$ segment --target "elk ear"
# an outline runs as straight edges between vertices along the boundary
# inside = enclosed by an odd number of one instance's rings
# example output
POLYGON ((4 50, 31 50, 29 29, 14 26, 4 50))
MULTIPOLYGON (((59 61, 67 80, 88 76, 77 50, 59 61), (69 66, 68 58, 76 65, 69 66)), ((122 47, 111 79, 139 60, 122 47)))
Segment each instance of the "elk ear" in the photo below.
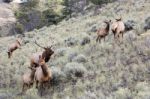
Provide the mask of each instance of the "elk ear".
POLYGON ((107 23, 107 21, 105 20, 102 22, 107 23))
POLYGON ((47 50, 46 46, 45 48, 44 46, 44 50, 47 50))

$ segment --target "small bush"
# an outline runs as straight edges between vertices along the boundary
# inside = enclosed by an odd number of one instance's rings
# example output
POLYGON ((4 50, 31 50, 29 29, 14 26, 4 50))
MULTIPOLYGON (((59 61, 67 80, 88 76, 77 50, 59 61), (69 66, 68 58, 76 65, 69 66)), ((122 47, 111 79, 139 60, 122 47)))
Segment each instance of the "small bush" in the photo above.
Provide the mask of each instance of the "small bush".
POLYGON ((81 54, 77 56, 72 60, 79 63, 83 63, 87 61, 87 60, 86 56, 85 56, 81 54))
POLYGON ((52 81, 51 79, 52 84, 55 84, 56 85, 65 80, 66 76, 61 70, 61 69, 56 67, 52 67, 52 81))
POLYGON ((83 47, 85 45, 89 43, 90 43, 91 39, 90 41, 90 37, 86 36, 87 37, 84 37, 80 43, 83 47))
POLYGON ((134 27, 136 24, 136 22, 132 20, 127 20, 129 21, 125 22, 125 30, 128 31, 134 29, 134 27))
POLYGON ((96 32, 97 31, 97 27, 96 26, 92 26, 92 29, 91 27, 90 32, 96 32))
POLYGON ((29 9, 36 8, 38 6, 39 2, 39 0, 28 0, 28 2, 24 4, 26 5, 24 7, 28 8, 29 9))
POLYGON ((116 91, 115 98, 118 99, 130 99, 131 97, 131 93, 129 89, 127 88, 120 88, 116 91))
POLYGON ((64 70, 64 72, 68 78, 68 79, 72 79, 78 77, 83 77, 86 72, 86 69, 82 64, 74 62, 70 62, 72 63, 67 63, 63 70, 64 70))
POLYGON ((72 52, 68 54, 68 59, 70 62, 78 55, 77 52, 72 52))
POLYGON ((48 26, 49 25, 56 24, 62 20, 63 19, 62 16, 58 15, 53 9, 48 9, 44 11, 42 12, 44 13, 42 13, 44 17, 44 19, 48 20, 47 21, 48 26))
POLYGON ((89 0, 94 4, 99 5, 107 3, 110 3, 115 1, 117 0, 89 0))
POLYGON ((150 17, 146 18, 145 21, 144 29, 146 32, 149 28, 150 30, 150 17))
POLYGON ((56 50, 57 56, 64 56, 66 54, 67 50, 67 48, 61 48, 56 50))
POLYGON ((22 34, 24 32, 24 28, 23 25, 18 22, 17 22, 15 27, 15 31, 19 34, 22 34))
POLYGON ((65 42, 67 45, 68 46, 73 46, 78 44, 78 40, 76 38, 70 37, 69 38, 65 40, 65 42))

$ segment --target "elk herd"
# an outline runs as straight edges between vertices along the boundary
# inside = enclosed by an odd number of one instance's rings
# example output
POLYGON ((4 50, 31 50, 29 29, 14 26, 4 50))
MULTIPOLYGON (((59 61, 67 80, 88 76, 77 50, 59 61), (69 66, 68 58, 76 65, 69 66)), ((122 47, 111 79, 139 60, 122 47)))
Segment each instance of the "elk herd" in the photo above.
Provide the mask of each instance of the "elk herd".
MULTIPOLYGON (((34 82, 36 83, 36 88, 39 88, 39 86, 44 86, 44 84, 50 81, 52 77, 51 69, 49 67, 46 63, 50 60, 51 57, 54 53, 53 49, 52 51, 52 46, 46 47, 44 47, 39 44, 35 41, 34 43, 38 46, 42 48, 43 50, 42 52, 38 52, 31 55, 30 62, 30 66, 28 68, 32 71, 30 72, 24 73, 24 75, 22 77, 23 84, 22 89, 22 93, 25 93, 27 89, 33 86, 34 82)), ((101 28, 97 30, 97 35, 96 42, 101 42, 102 37, 103 38, 105 42, 105 37, 109 34, 110 26, 111 24, 111 30, 113 34, 115 39, 120 39, 118 38, 123 37, 123 32, 124 34, 125 28, 124 23, 123 23, 121 18, 118 19, 117 18, 115 22, 111 22, 111 20, 107 21, 105 21, 103 22, 107 25, 106 26, 105 28, 101 28)), ((21 39, 17 39, 14 43, 10 44, 8 48, 8 58, 10 58, 12 57, 12 53, 17 49, 21 49, 21 39)))
POLYGON ((114 39, 117 40, 121 39, 121 36, 123 40, 123 35, 125 31, 125 26, 122 20, 122 18, 118 18, 118 20, 117 18, 115 22, 111 22, 111 20, 107 21, 104 21, 105 24, 106 22, 106 27, 105 28, 101 28, 97 30, 97 35, 96 42, 99 42, 97 41, 101 42, 102 37, 103 38, 105 42, 105 37, 109 34, 110 26, 111 24, 111 30, 114 36, 114 39))
MULTIPOLYGON (((30 72, 26 72, 22 77, 23 84, 22 89, 21 95, 22 94, 24 94, 27 90, 27 89, 32 87, 35 81, 36 83, 36 88, 39 88, 39 86, 44 86, 44 84, 49 82, 51 80, 51 76, 52 77, 50 68, 46 65, 46 62, 48 62, 53 54, 54 54, 54 51, 52 50, 52 46, 48 47, 43 47, 35 41, 34 43, 38 46, 44 49, 44 51, 35 53, 32 56, 31 54, 30 62, 30 66, 28 68, 32 71, 30 72)), ((19 37, 15 42, 9 45, 8 48, 7 55, 8 53, 8 58, 11 58, 12 56, 12 54, 15 50, 20 49, 21 49, 21 40, 19 37)))

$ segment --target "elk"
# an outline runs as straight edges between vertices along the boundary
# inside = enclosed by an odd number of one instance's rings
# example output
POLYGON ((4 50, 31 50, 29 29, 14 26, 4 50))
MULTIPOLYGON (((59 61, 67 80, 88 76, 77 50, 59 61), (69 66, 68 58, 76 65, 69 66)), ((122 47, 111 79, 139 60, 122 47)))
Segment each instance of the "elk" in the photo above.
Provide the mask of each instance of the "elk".
POLYGON ((31 72, 29 72, 25 73, 22 77, 23 82, 22 93, 22 94, 28 89, 26 88, 31 88, 29 87, 33 86, 34 81, 34 77, 36 70, 37 69, 29 67, 30 70, 31 68, 31 72))
POLYGON ((31 60, 30 65, 32 67, 38 67, 39 65, 38 61, 39 63, 39 56, 42 56, 43 59, 45 59, 45 62, 48 62, 53 54, 54 54, 54 51, 50 48, 52 48, 52 46, 48 47, 44 47, 40 46, 35 40, 35 44, 40 47, 44 49, 44 51, 43 52, 39 52, 35 53, 31 56, 31 60))
POLYGON ((40 87, 39 86, 39 85, 43 87, 43 84, 49 82, 51 80, 52 76, 50 68, 47 67, 49 66, 47 66, 44 58, 40 55, 39 58, 39 64, 40 66, 36 68, 35 77, 36 84, 36 88, 40 87))
POLYGON ((16 39, 16 41, 8 46, 8 52, 7 50, 8 56, 8 58, 11 58, 12 57, 12 53, 19 48, 20 50, 21 48, 21 40, 20 39, 16 39))
POLYGON ((123 34, 125 30, 125 26, 123 22, 122 23, 122 18, 120 18, 115 20, 117 21, 112 24, 112 28, 111 29, 114 35, 114 38, 120 38, 122 36, 123 39, 123 34))
POLYGON ((109 34, 109 32, 110 24, 111 20, 109 21, 104 21, 105 24, 106 22, 106 27, 105 28, 101 28, 97 30, 97 37, 96 42, 99 42, 97 41, 101 42, 101 37, 102 39, 103 37, 105 42, 105 37, 109 34))

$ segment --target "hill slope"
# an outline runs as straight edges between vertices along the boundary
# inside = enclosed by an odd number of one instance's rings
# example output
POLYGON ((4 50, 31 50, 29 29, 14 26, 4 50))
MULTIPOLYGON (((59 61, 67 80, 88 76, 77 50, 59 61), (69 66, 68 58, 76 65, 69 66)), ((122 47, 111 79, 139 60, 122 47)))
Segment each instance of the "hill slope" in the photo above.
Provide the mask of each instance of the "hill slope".
POLYGON ((23 42, 22 49, 16 51, 10 61, 7 57, 7 45, 15 40, 14 36, 8 37, 0 38, 0 78, 2 79, 0 82, 0 97, 20 99, 33 98, 39 99, 41 98, 37 93, 38 90, 34 87, 27 91, 26 95, 21 96, 17 96, 18 93, 21 92, 22 83, 21 79, 21 75, 27 71, 29 71, 27 67, 31 64, 29 58, 31 54, 38 51, 42 51, 42 49, 36 46, 32 41, 36 40, 43 46, 51 45, 53 40, 54 44, 55 55, 51 57, 53 58, 47 63, 52 70, 54 79, 55 75, 58 82, 51 85, 49 89, 45 90, 45 94, 43 97, 47 98, 60 99, 101 99, 126 99, 130 98, 137 99, 150 99, 150 55, 149 46, 150 42, 149 30, 145 33, 141 32, 144 25, 144 21, 150 14, 146 12, 150 12, 150 4, 148 0, 132 0, 130 1, 122 1, 109 4, 102 8, 100 14, 96 15, 93 15, 93 10, 86 15, 73 18, 66 21, 65 20, 58 24, 49 27, 45 27, 39 30, 35 30, 31 32, 26 33, 23 42), (123 43, 118 45, 114 41, 111 31, 105 42, 103 42, 100 44, 95 42, 96 37, 95 28, 103 27, 103 20, 108 19, 112 19, 114 22, 114 18, 119 17, 117 16, 121 15, 125 23, 128 20, 134 20, 136 24, 134 30, 125 33, 123 43), (68 78, 68 71, 71 70, 69 66, 72 66, 73 70, 79 71, 83 71, 85 75, 81 78, 68 78), (139 33, 143 33, 145 35, 138 36, 139 33))
POLYGON ((2 36, 12 34, 10 32, 12 28, 14 23, 16 22, 16 18, 15 18, 13 10, 11 5, 6 3, 3 3, 1 0, 0 3, 0 36, 2 36))

